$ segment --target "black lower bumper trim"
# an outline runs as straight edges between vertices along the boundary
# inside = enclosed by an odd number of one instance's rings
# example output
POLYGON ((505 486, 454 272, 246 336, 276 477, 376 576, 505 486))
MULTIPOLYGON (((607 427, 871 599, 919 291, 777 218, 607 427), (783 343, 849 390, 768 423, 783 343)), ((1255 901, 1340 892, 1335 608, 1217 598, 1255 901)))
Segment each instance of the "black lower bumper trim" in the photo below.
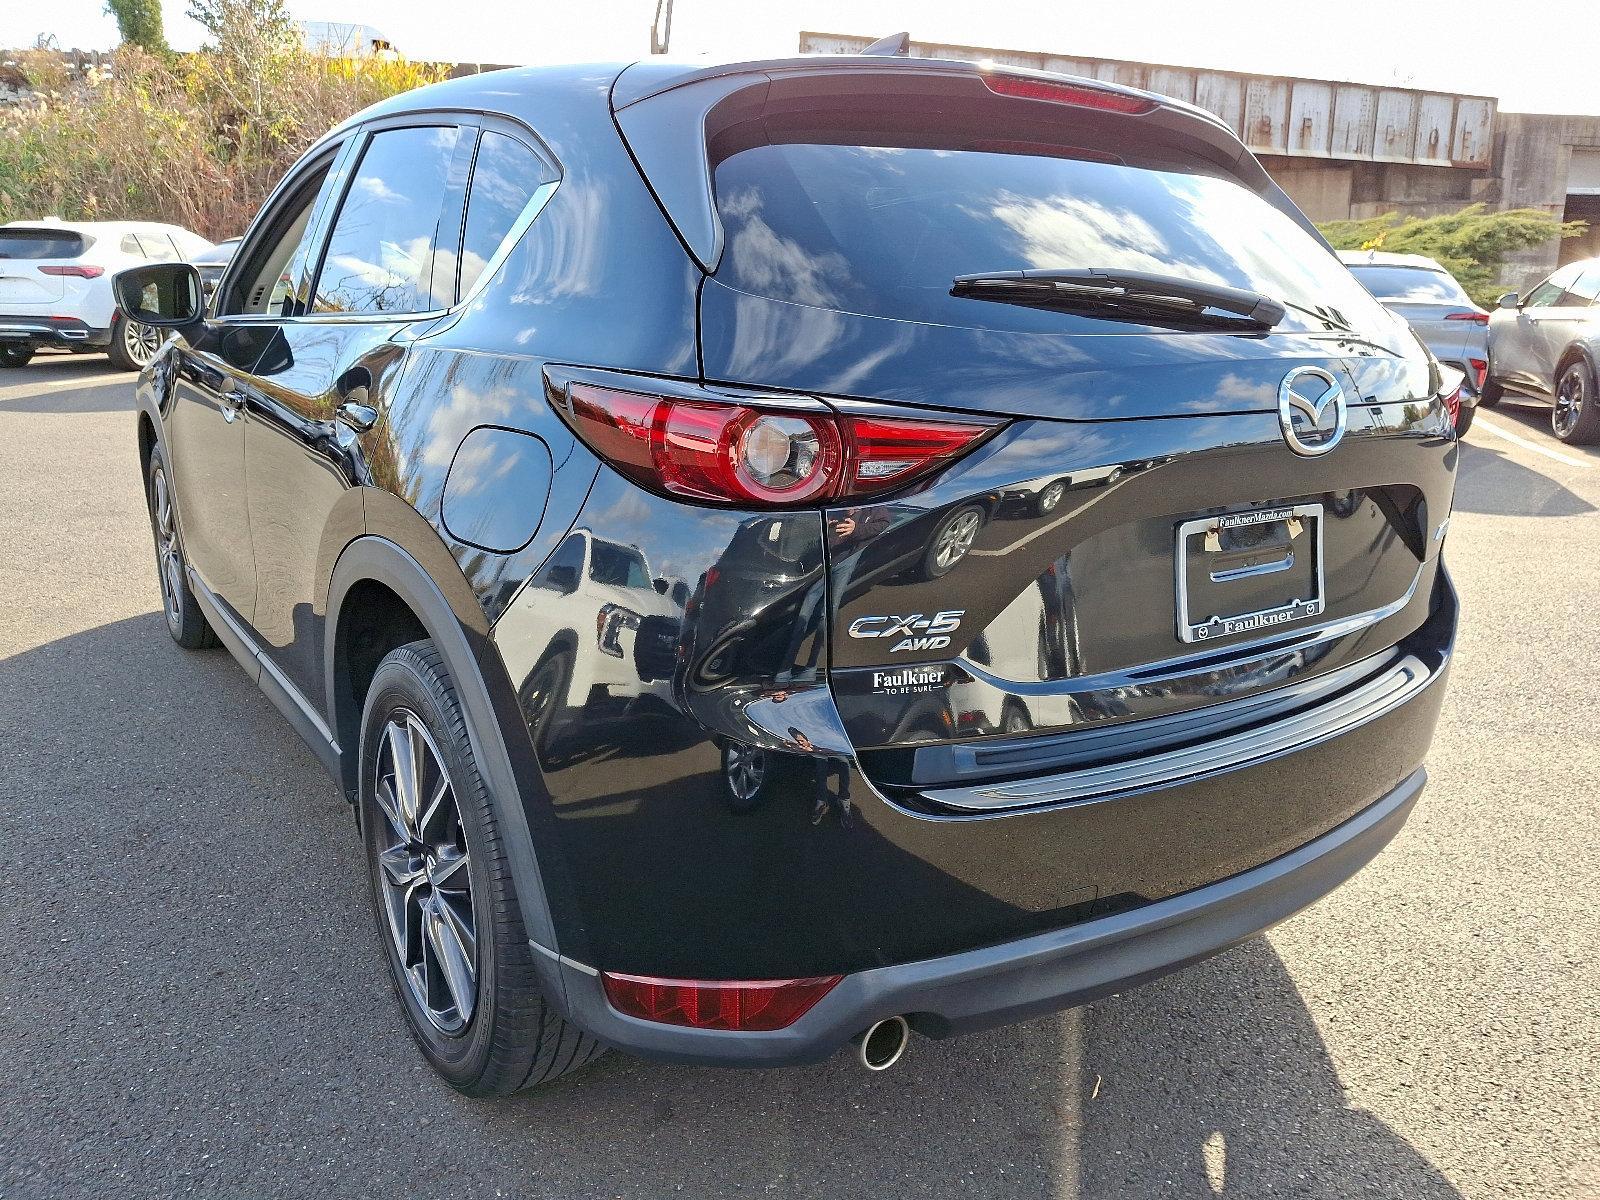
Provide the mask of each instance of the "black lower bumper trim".
POLYGON ((1381 799, 1341 825, 1292 852, 1228 879, 1125 912, 1004 944, 851 974, 790 1028, 768 1033, 734 1033, 667 1026, 624 1016, 609 1008, 596 973, 579 964, 561 960, 567 1007, 574 1022, 611 1044, 645 1056, 691 1063, 748 1067, 802 1064, 824 1059, 873 1022, 903 1013, 918 1032, 937 1038, 992 1027, 1080 1005, 1205 959, 1297 913, 1354 875, 1394 837, 1406 820, 1426 780, 1420 767, 1381 799))

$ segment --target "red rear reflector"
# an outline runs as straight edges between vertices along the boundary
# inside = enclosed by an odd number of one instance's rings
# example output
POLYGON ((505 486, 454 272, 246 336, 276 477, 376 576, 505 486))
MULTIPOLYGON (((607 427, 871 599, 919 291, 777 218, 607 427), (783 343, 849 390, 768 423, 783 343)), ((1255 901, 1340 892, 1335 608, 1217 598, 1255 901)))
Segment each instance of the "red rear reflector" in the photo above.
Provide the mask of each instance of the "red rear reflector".
POLYGON ((694 1028, 739 1031, 770 1031, 789 1027, 842 980, 842 976, 756 981, 697 981, 635 976, 604 972, 600 975, 609 1002, 618 1012, 644 1020, 694 1028))
POLYGON ((1014 76, 986 74, 982 77, 986 87, 994 94, 1010 97, 1037 100, 1120 113, 1139 114, 1150 112, 1157 106, 1155 101, 1111 91, 1069 83, 1014 76))
POLYGON ((1465 321, 1483 325, 1488 325, 1489 315, 1485 313, 1467 311, 1448 313, 1444 319, 1454 321, 1465 321))
POLYGON ((104 268, 98 266, 80 265, 48 265, 38 267, 40 273, 51 276, 66 276, 90 279, 98 278, 104 274, 104 268))
POLYGON ((705 501, 761 507, 819 504, 871 494, 902 484, 972 447, 997 426, 834 413, 830 410, 761 408, 717 401, 658 396, 573 383, 563 413, 586 444, 622 474, 655 490, 705 501))

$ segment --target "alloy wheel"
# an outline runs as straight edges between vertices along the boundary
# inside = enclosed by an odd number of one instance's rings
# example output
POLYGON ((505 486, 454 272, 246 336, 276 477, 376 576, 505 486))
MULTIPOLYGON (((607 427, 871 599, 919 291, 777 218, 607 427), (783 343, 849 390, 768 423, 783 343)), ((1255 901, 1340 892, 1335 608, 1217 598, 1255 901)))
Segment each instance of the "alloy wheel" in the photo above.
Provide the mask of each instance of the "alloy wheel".
POLYGON ((162 339, 160 330, 155 327, 130 320, 125 320, 123 330, 123 345, 129 359, 141 367, 147 364, 154 356, 160 347, 162 339))
POLYGON ((1040 496, 1039 509, 1042 514, 1049 514, 1057 507, 1064 493, 1065 487, 1061 482, 1057 481, 1049 485, 1040 496))
POLYGON ((152 476, 152 506, 157 544, 158 568, 166 618, 170 627, 176 632, 180 629, 182 620, 183 566, 170 490, 162 467, 158 466, 152 476))
POLYGON ((1556 398, 1556 403, 1552 416, 1553 431, 1562 438, 1569 437, 1581 418, 1586 400, 1584 370, 1581 364, 1574 364, 1568 368, 1559 381, 1556 398))
POLYGON ((940 571, 948 570, 965 557, 972 547, 980 524, 979 513, 969 511, 959 515, 940 532, 935 549, 934 561, 940 571))
POLYGON ((419 718, 409 710, 398 710, 389 718, 377 743, 373 793, 386 825, 376 832, 379 885, 390 936, 412 997, 431 1024, 446 1034, 458 1034, 468 1025, 477 1003, 479 971, 476 926, 467 845, 451 777, 435 742, 419 718))
POLYGON ((758 795, 765 781, 767 772, 767 761, 765 752, 760 748, 737 743, 730 743, 727 750, 726 773, 728 786, 733 796, 739 801, 751 801, 758 795))

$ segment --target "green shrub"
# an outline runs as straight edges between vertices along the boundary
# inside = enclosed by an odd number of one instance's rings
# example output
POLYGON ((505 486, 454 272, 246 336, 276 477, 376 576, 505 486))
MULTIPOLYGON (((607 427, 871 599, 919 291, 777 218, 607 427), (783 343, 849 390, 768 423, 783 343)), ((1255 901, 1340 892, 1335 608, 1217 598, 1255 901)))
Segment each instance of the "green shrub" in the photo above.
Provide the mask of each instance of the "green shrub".
MULTIPOLYGON (((307 52, 296 36, 266 38, 247 22, 224 27, 214 46, 190 55, 155 55, 129 43, 119 48, 108 68, 80 80, 68 79, 60 57, 40 50, 20 55, 22 69, 40 95, 37 100, 0 110, 0 221, 43 218, 160 220, 184 225, 213 240, 240 234, 272 188, 301 153, 332 126, 380 99, 444 78, 441 67, 374 58, 345 59, 307 52)), ((216 0, 219 8, 234 9, 239 0, 216 0)))
POLYGON ((1392 212, 1368 219, 1335 221, 1317 226, 1336 249, 1352 250, 1369 249, 1422 255, 1434 259, 1449 270, 1477 303, 1491 308, 1498 293, 1505 290, 1496 283, 1498 269, 1506 255, 1556 239, 1581 235, 1588 226, 1582 221, 1563 222, 1539 209, 1518 209, 1489 212, 1478 203, 1451 214, 1429 217, 1404 217, 1392 212))

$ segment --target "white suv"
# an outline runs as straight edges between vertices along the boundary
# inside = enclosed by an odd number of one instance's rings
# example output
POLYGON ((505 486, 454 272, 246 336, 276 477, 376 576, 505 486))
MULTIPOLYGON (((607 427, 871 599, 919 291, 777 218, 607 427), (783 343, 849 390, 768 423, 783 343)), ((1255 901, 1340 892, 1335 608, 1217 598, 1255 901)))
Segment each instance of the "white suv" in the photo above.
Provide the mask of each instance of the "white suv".
POLYGON ((136 370, 150 359, 163 340, 158 330, 127 320, 117 307, 111 281, 119 271, 153 261, 188 261, 212 244, 182 227, 148 222, 68 222, 49 220, 0 224, 0 367, 25 366, 40 345, 57 345, 73 350, 105 350, 116 367, 136 370))

